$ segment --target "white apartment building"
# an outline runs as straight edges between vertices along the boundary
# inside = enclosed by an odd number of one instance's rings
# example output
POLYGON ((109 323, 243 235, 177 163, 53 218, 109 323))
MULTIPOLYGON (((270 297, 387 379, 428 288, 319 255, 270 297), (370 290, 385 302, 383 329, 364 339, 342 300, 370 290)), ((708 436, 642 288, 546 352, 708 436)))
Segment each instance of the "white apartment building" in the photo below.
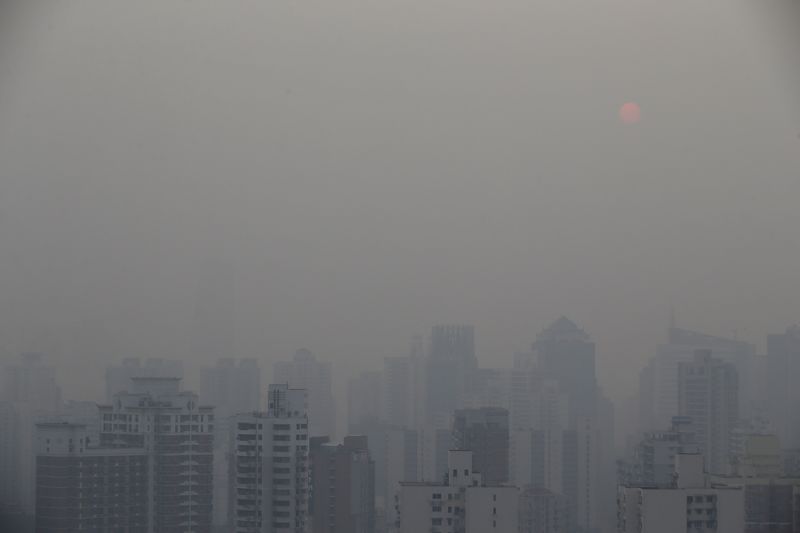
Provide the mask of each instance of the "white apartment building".
POLYGON ((229 488, 230 531, 241 533, 304 533, 307 527, 308 517, 309 479, 309 452, 307 402, 306 390, 291 389, 285 384, 272 384, 268 390, 267 411, 239 414, 233 418, 231 433, 232 466, 229 488))
POLYGON ((699 454, 681 454, 676 457, 677 482, 675 487, 665 488, 620 487, 618 498, 618 533, 745 533, 745 507, 744 490, 740 487, 725 487, 708 484, 703 469, 703 457, 699 454))
POLYGON ((201 532, 210 530, 212 520, 214 407, 200 405, 197 393, 180 390, 180 378, 133 377, 128 391, 115 393, 112 404, 99 406, 100 424, 100 448, 142 448, 147 460, 148 476, 147 531, 168 531, 201 532))
POLYGON ((519 513, 519 488, 507 485, 487 486, 482 484, 481 474, 472 471, 472 451, 450 451, 448 455, 448 472, 444 483, 426 482, 401 482, 397 504, 399 533, 518 533, 519 513))

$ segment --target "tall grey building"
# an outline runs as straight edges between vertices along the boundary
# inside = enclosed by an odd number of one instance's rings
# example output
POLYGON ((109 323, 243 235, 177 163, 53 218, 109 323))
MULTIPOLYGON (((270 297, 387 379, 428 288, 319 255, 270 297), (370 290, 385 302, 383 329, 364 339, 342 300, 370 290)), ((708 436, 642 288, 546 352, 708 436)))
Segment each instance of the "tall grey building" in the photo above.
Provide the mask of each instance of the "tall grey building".
POLYGON ((3 385, 0 389, 0 460, 0 513, 4 514, 8 512, 20 514, 29 518, 33 516, 35 491, 35 422, 59 414, 63 407, 61 391, 56 379, 54 368, 43 354, 24 353, 3 367, 3 385))
POLYGON ((377 419, 363 421, 353 428, 353 434, 366 436, 370 455, 375 465, 375 504, 386 523, 381 526, 393 524, 396 517, 394 500, 401 481, 414 481, 419 479, 420 466, 419 461, 419 435, 417 431, 401 427, 389 425, 377 419))
POLYGON ((379 371, 367 371, 348 379, 347 394, 347 408, 348 428, 354 427, 363 421, 382 418, 383 408, 383 374, 379 371))
POLYGON ((477 366, 474 337, 474 327, 467 325, 437 325, 432 328, 430 350, 426 364, 426 398, 428 422, 450 418, 454 410, 462 406, 465 396, 471 385, 477 366))
MULTIPOLYGON (((37 424, 36 455, 36 532, 65 531, 167 531, 166 527, 157 529, 151 518, 155 496, 152 490, 156 485, 151 476, 154 471, 149 462, 150 456, 144 447, 102 448, 91 437, 86 425, 67 422, 45 422, 37 424)), ((208 525, 183 523, 171 530, 192 531, 208 531, 208 525)))
POLYGON ((336 405, 332 390, 332 381, 331 366, 329 362, 319 361, 311 351, 304 349, 299 349, 291 361, 275 362, 273 369, 273 383, 283 383, 288 384, 289 388, 306 390, 308 397, 309 435, 314 436, 327 436, 334 439, 336 432, 336 405))
POLYGON ((568 533, 568 522, 566 514, 567 510, 566 500, 564 496, 546 489, 528 486, 523 488, 520 493, 519 517, 519 533, 568 533))
POLYGON ((678 454, 699 452, 694 437, 691 418, 687 417, 674 417, 671 428, 658 432, 645 432, 634 450, 634 464, 630 478, 625 482, 633 485, 640 486, 662 487, 669 486, 673 483, 675 474, 675 459, 678 454))
POLYGON ((418 428, 423 421, 425 402, 425 360, 421 349, 416 343, 409 356, 388 357, 384 358, 383 383, 383 418, 391 425, 413 428, 418 428))
POLYGON ((768 336, 767 341, 769 408, 769 416, 785 448, 800 448, 800 419, 797 415, 797 407, 800 403, 800 388, 797 383, 797 378, 800 374, 800 326, 789 327, 784 334, 773 334, 768 336))
POLYGON ((302 389, 291 389, 285 384, 271 384, 268 390, 267 411, 236 414, 231 425, 231 464, 229 520, 229 530, 238 533, 306 533, 309 504, 309 445, 307 392, 302 389))
POLYGON ((342 444, 335 445, 328 442, 326 437, 311 438, 312 499, 312 533, 375 533, 375 465, 370 455, 366 436, 346 436, 342 444))
POLYGON ((224 358, 218 360, 214 366, 205 366, 200 369, 200 387, 199 392, 201 400, 205 403, 214 406, 218 421, 236 413, 256 410, 260 407, 261 373, 258 363, 255 359, 242 359, 224 358))
POLYGON ((712 473, 725 474, 729 471, 731 455, 731 435, 739 420, 738 383, 738 374, 734 365, 712 357, 711 350, 696 350, 693 361, 680 363, 678 369, 678 404, 679 414, 690 418, 698 449, 705 457, 706 468, 712 473))
POLYGON ((577 417, 593 416, 595 412, 597 392, 595 365, 595 346, 588 334, 569 319, 562 316, 540 333, 533 345, 533 350, 537 357, 538 369, 543 378, 557 381, 561 390, 569 396, 569 414, 570 422, 574 422, 577 417))
POLYGON ((228 491, 220 489, 228 485, 230 449, 229 445, 230 421, 234 414, 255 411, 260 408, 261 372, 256 359, 242 359, 238 361, 231 358, 225 358, 217 361, 214 366, 205 366, 200 369, 200 399, 204 404, 213 405, 215 409, 214 454, 214 480, 215 486, 213 512, 215 526, 227 525, 228 509, 228 491))
POLYGON ((495 485, 507 482, 509 478, 509 451, 510 447, 508 411, 503 408, 489 407, 474 409, 461 409, 456 411, 453 424, 453 445, 455 449, 472 451, 473 471, 480 473, 484 482, 491 485, 495 485))
POLYGON ((147 531, 180 531, 203 532, 211 530, 212 520, 214 407, 200 405, 197 393, 179 390, 180 378, 134 377, 131 390, 115 394, 111 405, 99 406, 101 420, 100 443, 101 448, 142 448, 146 457, 148 468, 148 492, 147 531))
POLYGON ((604 531, 614 523, 613 503, 616 478, 613 466, 614 408, 597 385, 595 365, 595 345, 588 334, 569 319, 562 316, 542 331, 533 343, 531 352, 516 354, 510 377, 509 402, 513 425, 511 449, 514 484, 545 489, 563 498, 567 531, 604 531))
POLYGON ((678 368, 680 363, 693 361, 695 351, 699 349, 711 350, 715 358, 731 363, 735 366, 740 376, 740 411, 744 414, 754 414, 765 401, 762 397, 763 385, 760 381, 760 370, 758 366, 762 358, 756 356, 755 346, 739 340, 709 335, 699 332, 673 326, 669 327, 667 343, 658 345, 656 354, 640 373, 639 394, 639 426, 642 431, 660 431, 670 426, 672 417, 679 415, 677 390, 678 368))
POLYGON ((139 357, 123 358, 120 365, 107 367, 105 372, 106 386, 106 402, 111 402, 115 394, 131 390, 133 385, 131 379, 137 377, 178 378, 184 378, 183 362, 177 359, 149 358, 143 361, 139 357))

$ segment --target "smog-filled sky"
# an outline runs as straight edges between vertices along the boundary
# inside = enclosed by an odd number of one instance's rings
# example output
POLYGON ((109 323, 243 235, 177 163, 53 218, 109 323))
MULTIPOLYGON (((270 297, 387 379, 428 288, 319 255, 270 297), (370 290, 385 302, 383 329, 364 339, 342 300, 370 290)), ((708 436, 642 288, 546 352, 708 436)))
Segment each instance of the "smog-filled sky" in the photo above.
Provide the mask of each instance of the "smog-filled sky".
POLYGON ((579 3, 550 0, 264 1, 75 0, 52 3, 1 27, 0 108, 0 346, 5 354, 38 350, 54 357, 68 397, 100 396, 103 366, 127 356, 178 357, 205 363, 215 356, 260 357, 263 368, 304 346, 336 364, 335 373, 378 367, 383 356, 406 353, 413 335, 425 335, 434 323, 474 323, 481 365, 505 367, 550 321, 565 313, 588 331, 598 344, 598 372, 613 398, 633 392, 639 367, 663 339, 671 306, 681 326, 762 344, 765 336, 800 320, 800 122, 781 53, 796 42, 776 35, 747 5, 729 0, 602 0, 579 3), (620 119, 619 109, 631 101, 642 111, 628 123, 620 119))

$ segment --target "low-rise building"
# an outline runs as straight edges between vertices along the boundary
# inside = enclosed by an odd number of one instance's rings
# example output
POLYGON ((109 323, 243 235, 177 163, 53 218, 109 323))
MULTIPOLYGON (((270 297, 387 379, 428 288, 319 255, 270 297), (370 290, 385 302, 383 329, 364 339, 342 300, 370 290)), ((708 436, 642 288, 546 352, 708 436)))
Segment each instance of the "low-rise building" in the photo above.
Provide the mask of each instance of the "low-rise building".
POLYGON ((400 533, 418 533, 422 532, 439 533, 518 533, 519 515, 519 488, 506 485, 491 486, 483 484, 481 474, 472 470, 472 452, 467 450, 456 450, 448 453, 448 471, 444 482, 401 482, 398 500, 398 529, 400 533))
POLYGON ((745 504, 744 491, 741 487, 717 486, 709 483, 704 471, 703 456, 698 454, 679 454, 676 459, 676 484, 671 487, 620 487, 618 497, 618 533, 745 533, 745 504))

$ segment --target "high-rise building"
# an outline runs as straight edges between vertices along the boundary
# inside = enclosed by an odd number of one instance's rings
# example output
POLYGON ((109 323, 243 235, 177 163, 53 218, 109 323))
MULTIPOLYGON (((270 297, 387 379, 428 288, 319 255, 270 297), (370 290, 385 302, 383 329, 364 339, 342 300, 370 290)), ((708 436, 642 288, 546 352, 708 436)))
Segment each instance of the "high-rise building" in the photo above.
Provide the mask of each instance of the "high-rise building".
MULTIPOLYGON (((562 481, 563 455, 563 437, 568 424, 568 397, 560 391, 558 381, 535 379, 519 379, 513 391, 512 419, 517 424, 511 433, 511 452, 510 461, 511 481, 519 487, 530 485, 537 488, 544 488, 559 494, 563 493, 562 481)), ((515 373, 518 377, 526 375, 522 373, 515 373)))
POLYGON ((672 485, 675 474, 675 459, 678 454, 698 452, 691 426, 691 419, 687 417, 674 417, 672 427, 668 430, 657 432, 646 432, 635 449, 634 464, 634 477, 628 481, 639 486, 663 487, 672 485))
POLYGON ((768 378, 768 410, 770 419, 778 434, 784 447, 789 448, 800 448, 800 420, 797 416, 796 406, 800 405, 800 389, 797 385, 797 376, 800 376, 800 326, 795 326, 787 329, 786 333, 769 335, 767 339, 768 378))
POLYGON ((384 518, 387 524, 376 524, 380 526, 394 523, 396 519, 396 510, 394 504, 395 497, 399 488, 399 483, 403 481, 415 481, 420 479, 420 466, 419 433, 415 430, 390 425, 375 419, 363 421, 353 428, 355 434, 366 436, 370 454, 375 466, 375 504, 379 512, 384 518))
POLYGON ((431 424, 425 424, 419 431, 419 452, 420 480, 433 481, 441 481, 445 477, 447 470, 448 453, 453 447, 452 427, 441 427, 431 424))
POLYGON ((603 531, 603 521, 606 517, 608 492, 613 489, 613 482, 610 487, 603 485, 602 470, 607 460, 602 452, 602 428, 598 427, 596 419, 592 417, 578 418, 572 428, 565 430, 562 439, 562 490, 566 500, 569 531, 585 531, 590 532, 603 531))
POLYGON ((755 414, 764 402, 761 391, 764 387, 759 382, 760 371, 759 366, 760 358, 756 356, 755 347, 751 344, 739 340, 717 337, 673 326, 669 330, 667 343, 658 346, 656 355, 640 373, 639 394, 640 402, 639 411, 639 426, 642 431, 660 431, 669 426, 671 419, 679 414, 678 405, 678 369, 680 362, 693 362, 695 351, 699 349, 711 350, 715 358, 733 364, 742 378, 740 385, 740 410, 746 417, 755 414))
POLYGON ((383 395, 383 374, 377 370, 362 373, 349 379, 347 388, 348 428, 356 427, 360 422, 376 419, 381 419, 383 411, 382 407, 383 395))
POLYGON ((509 407, 511 428, 530 429, 535 426, 535 413, 536 405, 535 396, 540 387, 542 380, 537 367, 535 355, 532 351, 514 354, 514 361, 510 377, 509 407))
POLYGON ((139 358, 132 357, 123 359, 120 365, 107 367, 105 375, 106 383, 106 402, 111 402, 115 394, 125 391, 129 391, 133 386, 131 379, 136 377, 175 378, 184 378, 183 363, 178 359, 148 358, 144 362, 139 358))
POLYGON ((384 358, 383 380, 383 402, 384 410, 383 417, 390 425, 418 429, 424 421, 425 395, 425 383, 424 379, 425 361, 421 348, 415 343, 410 356, 388 357, 384 358))
POLYGON ((316 356, 308 350, 300 349, 295 354, 292 361, 275 362, 273 370, 273 383, 284 383, 293 389, 302 389, 307 391, 308 398, 309 436, 327 436, 334 439, 336 432, 336 407, 332 391, 331 363, 316 360, 316 356))
POLYGON ((128 390, 115 394, 111 405, 100 406, 99 413, 101 418, 100 447, 125 449, 134 448, 143 449, 147 459, 149 484, 148 491, 148 531, 179 531, 205 532, 212 528, 214 407, 200 405, 197 393, 180 390, 180 378, 134 377, 128 390))
POLYGON ((510 396, 512 372, 508 369, 492 368, 480 368, 475 371, 470 388, 465 395, 462 407, 469 408, 492 407, 498 407, 506 409, 510 409, 511 394, 510 396))
POLYGON ((238 361, 231 358, 225 358, 217 361, 214 366, 205 366, 200 369, 200 387, 199 392, 201 400, 206 404, 214 406, 218 423, 223 419, 237 413, 256 410, 260 407, 261 373, 258 363, 255 359, 242 359, 238 361))
POLYGON ((231 468, 229 506, 230 531, 241 533, 305 533, 309 506, 309 427, 307 392, 302 389, 291 389, 285 384, 271 384, 268 390, 267 411, 237 414, 231 425, 231 468))
POLYGON ((519 512, 520 512, 519 527, 519 533, 568 533, 566 511, 566 499, 561 495, 543 488, 526 487, 521 490, 519 512))
POLYGON ((595 345, 588 334, 569 319, 562 316, 540 333, 533 344, 531 354, 517 354, 512 375, 511 403, 515 427, 513 449, 515 475, 521 484, 546 489, 565 498, 568 531, 608 531, 613 525, 613 497, 616 478, 614 468, 614 409, 610 401, 605 398, 597 384, 595 369, 595 345))
POLYGON ((27 404, 34 412, 49 413, 58 413, 62 406, 62 398, 61 389, 57 383, 54 367, 50 365, 44 355, 36 353, 22 353, 17 361, 5 366, 3 370, 3 384, 0 388, 0 399, 19 404, 27 404))
POLYGON ((316 437, 311 439, 312 498, 312 533, 375 533, 375 510, 374 463, 370 457, 366 436, 346 436, 342 445, 329 444, 326 437, 316 437))
MULTIPOLYGON (((215 410, 214 441, 214 483, 217 488, 228 486, 229 464, 230 454, 229 439, 231 418, 237 413, 252 412, 258 410, 261 404, 260 397, 261 385, 261 371, 256 359, 242 359, 237 361, 231 358, 219 359, 214 366, 205 366, 200 369, 200 386, 199 397, 204 404, 213 405, 215 410)), ((228 490, 214 490, 213 521, 216 526, 224 526, 228 520, 228 490)))
MULTIPOLYGON (((68 531, 164 531, 168 529, 155 529, 150 517, 154 496, 152 489, 155 484, 151 478, 153 471, 149 462, 149 455, 144 448, 99 448, 97 442, 93 442, 85 425, 66 422, 37 423, 36 470, 36 531, 43 532, 68 531)), ((209 531, 208 525, 182 523, 176 529, 183 531, 209 531)))
POLYGON ((432 328, 430 351, 426 361, 426 405, 427 420, 434 423, 438 420, 449 420, 454 410, 464 405, 465 396, 471 385, 477 368, 474 339, 474 327, 465 325, 437 325, 432 328))
POLYGON ((709 472, 720 474, 728 473, 731 460, 731 441, 732 433, 739 420, 738 384, 738 374, 734 365, 712 357, 711 350, 696 350, 693 361, 680 363, 678 369, 678 408, 679 414, 690 418, 698 449, 704 455, 709 472))
POLYGON ((35 504, 35 422, 60 414, 63 407, 61 390, 56 380, 55 371, 43 354, 26 353, 3 367, 3 383, 0 389, 0 466, 0 513, 18 513, 32 520, 35 504))
POLYGON ((416 533, 432 531, 444 533, 518 533, 519 515, 519 488, 507 485, 488 485, 483 482, 480 474, 472 470, 472 451, 450 451, 448 462, 448 474, 443 482, 401 482, 398 500, 398 533, 416 533))
POLYGON ((505 408, 491 407, 486 407, 477 409, 460 409, 456 411, 453 424, 453 445, 455 449, 471 451, 473 461, 472 470, 481 474, 483 480, 486 484, 495 485, 507 482, 509 478, 509 454, 510 442, 508 412, 505 408))
POLYGON ((800 530, 800 522, 796 521, 796 494, 800 493, 800 478, 787 476, 783 469, 779 439, 775 435, 752 434, 743 436, 741 447, 737 454, 733 474, 724 476, 709 476, 709 482, 714 486, 741 487, 744 491, 746 533, 795 533, 800 530))
POLYGON ((537 357, 537 368, 543 378, 555 380, 559 385, 560 390, 569 397, 569 420, 571 425, 579 417, 594 416, 597 396, 597 386, 595 370, 595 346, 588 334, 569 319, 562 316, 539 334, 533 345, 533 350, 537 357))
POLYGON ((703 472, 703 456, 698 454, 677 455, 676 466, 677 477, 675 486, 669 487, 620 487, 618 497, 618 533, 745 533, 745 507, 744 492, 741 487, 722 487, 709 484, 703 472))

